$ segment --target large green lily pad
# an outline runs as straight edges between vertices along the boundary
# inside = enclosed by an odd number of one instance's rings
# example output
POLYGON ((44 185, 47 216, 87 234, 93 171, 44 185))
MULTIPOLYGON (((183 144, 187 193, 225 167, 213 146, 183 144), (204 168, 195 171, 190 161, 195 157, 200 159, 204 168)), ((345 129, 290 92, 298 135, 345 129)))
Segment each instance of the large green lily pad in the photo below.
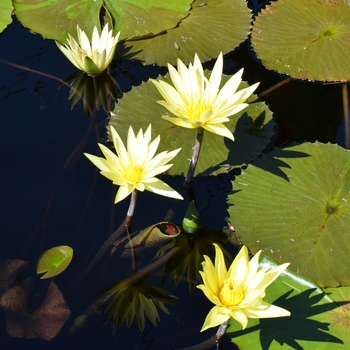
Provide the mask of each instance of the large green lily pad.
POLYGON ((99 0, 94 1, 88 0, 13 0, 16 15, 23 25, 46 38, 53 39, 65 43, 69 33, 76 38, 76 27, 77 23, 90 36, 95 25, 99 27, 99 16, 101 7, 104 5, 115 20, 115 31, 121 31, 120 39, 130 38, 136 36, 151 34, 156 34, 169 28, 173 28, 178 24, 180 20, 186 16, 190 8, 191 0, 174 0, 165 2, 161 0, 105 0, 107 1, 99 0))
POLYGON ((291 268, 301 274, 311 279, 322 287, 327 286, 350 285, 350 248, 349 244, 350 232, 350 152, 337 145, 317 143, 307 143, 282 149, 277 149, 262 156, 241 173, 233 183, 233 193, 229 195, 231 221, 242 241, 255 252, 262 249, 264 253, 279 262, 291 262, 291 268))
POLYGON ((349 306, 350 298, 350 286, 345 286, 347 287, 329 288, 324 289, 324 292, 336 302, 339 306, 338 308, 330 312, 330 317, 331 327, 336 330, 335 335, 344 341, 344 344, 349 344, 350 340, 350 315, 349 311, 350 305, 349 306))
POLYGON ((350 81, 350 67, 348 63, 350 52, 350 6, 349 1, 345 0, 332 1, 328 0, 286 0, 273 2, 261 11, 254 23, 252 34, 252 42, 255 52, 266 68, 290 75, 294 78, 324 81, 350 81))
MULTIPOLYGON (((342 308, 348 308, 348 301, 335 302, 316 285, 311 281, 295 273, 291 269, 287 269, 267 288, 264 300, 283 308, 291 312, 290 317, 259 319, 249 319, 248 327, 243 331, 237 321, 231 320, 230 326, 227 331, 233 342, 238 345, 239 349, 261 349, 265 350, 284 349, 329 349, 334 350, 339 349, 345 349, 346 339, 343 335, 348 330, 348 326, 343 330, 341 325, 334 322, 334 316, 338 314, 342 308)), ((262 267, 272 268, 278 265, 271 259, 264 256, 261 258, 260 265, 262 267)))
POLYGON ((197 53, 203 61, 207 61, 218 56, 220 52, 227 53, 240 45, 243 41, 247 39, 251 26, 251 12, 248 8, 245 0, 197 0, 193 2, 192 7, 187 17, 181 20, 178 26, 169 28, 160 35, 146 39, 127 41, 125 51, 133 57, 142 60, 147 64, 151 64, 155 63, 164 67, 167 63, 176 64, 176 59, 179 58, 186 64, 193 61, 194 54, 197 53))
POLYGON ((77 23, 90 37, 94 26, 99 27, 99 15, 100 9, 104 0, 98 0, 94 1, 86 0, 77 1, 71 0, 13 0, 13 5, 15 9, 15 13, 18 19, 24 26, 48 39, 53 39, 65 44, 69 32, 73 37, 77 37, 77 23))
POLYGON ((172 0, 168 1, 160 0, 105 0, 105 5, 115 20, 115 30, 121 32, 121 38, 131 38, 136 36, 155 35, 166 30, 177 26, 180 21, 187 16, 191 7, 190 5, 193 0, 172 0))
POLYGON ((13 9, 11 0, 2 0, 0 4, 0 32, 1 32, 12 22, 12 18, 11 16, 13 9))
MULTIPOLYGON (((182 147, 180 152, 172 161, 173 165, 167 173, 174 175, 186 174, 195 142, 197 130, 181 128, 161 118, 168 111, 156 102, 163 98, 151 82, 146 82, 127 93, 116 104, 109 123, 117 130, 124 142, 127 137, 127 132, 130 125, 137 131, 141 128, 145 129, 152 123, 152 139, 160 134, 161 140, 158 151, 169 151, 182 147)), ((263 102, 253 103, 243 111, 230 117, 230 122, 224 124, 231 130, 234 130, 235 142, 205 131, 200 155, 196 170, 197 174, 206 175, 225 172, 233 167, 237 167, 249 162, 262 152, 274 133, 273 128, 272 113, 263 102)), ((160 78, 171 84, 170 77, 160 78)), ((247 83, 242 83, 239 89, 247 87, 247 83)), ((228 80, 229 76, 223 76, 223 83, 228 80)), ((254 100, 256 96, 251 96, 250 101, 254 100)))

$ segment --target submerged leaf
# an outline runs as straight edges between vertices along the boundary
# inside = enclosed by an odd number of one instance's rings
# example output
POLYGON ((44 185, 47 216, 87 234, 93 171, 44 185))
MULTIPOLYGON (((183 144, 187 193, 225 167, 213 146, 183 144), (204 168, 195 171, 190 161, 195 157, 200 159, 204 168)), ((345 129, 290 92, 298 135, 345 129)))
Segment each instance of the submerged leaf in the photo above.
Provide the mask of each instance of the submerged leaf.
POLYGON ((60 274, 67 268, 71 261, 73 256, 73 249, 68 246, 58 246, 48 250, 39 258, 37 266, 37 274, 46 273, 39 278, 43 279, 53 277, 60 274))
POLYGON ((14 260, 8 260, 0 261, 0 293, 3 288, 4 288, 8 287, 15 279, 20 270, 25 267, 28 263, 29 262, 17 259, 12 259, 14 260))
POLYGON ((70 316, 70 311, 68 306, 56 284, 51 281, 44 301, 37 310, 31 313, 27 305, 27 298, 31 283, 31 279, 26 279, 23 284, 19 284, 7 290, 2 296, 0 300, 0 307, 3 308, 6 314, 6 329, 8 334, 12 337, 29 339, 32 338, 39 338, 48 341, 55 337, 70 316))

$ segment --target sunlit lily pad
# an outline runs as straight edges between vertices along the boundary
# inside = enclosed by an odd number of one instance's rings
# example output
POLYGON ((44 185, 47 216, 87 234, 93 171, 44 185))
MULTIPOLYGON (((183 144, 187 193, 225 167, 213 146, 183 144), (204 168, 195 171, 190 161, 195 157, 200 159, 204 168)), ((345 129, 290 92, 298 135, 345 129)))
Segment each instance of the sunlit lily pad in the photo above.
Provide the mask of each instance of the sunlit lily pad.
POLYGON ((349 311, 350 305, 350 286, 345 286, 347 287, 329 288, 324 289, 324 292, 328 294, 339 306, 338 308, 330 312, 330 317, 331 327, 336 329, 336 335, 345 342, 343 344, 349 344, 350 338, 350 315, 349 311))
POLYGON ((226 53, 234 49, 247 39, 251 26, 251 12, 245 0, 197 0, 193 2, 192 7, 187 17, 181 20, 178 26, 171 28, 168 27, 166 32, 153 38, 126 42, 126 51, 133 56, 149 64, 155 63, 161 66, 168 63, 175 64, 178 57, 186 64, 192 61, 195 53, 204 61, 217 57, 220 52, 226 53))
POLYGON ((291 262, 292 269, 309 278, 322 287, 327 286, 350 285, 349 269, 350 261, 349 231, 350 223, 350 152, 334 144, 323 144, 317 142, 313 144, 307 143, 273 151, 260 157, 239 175, 233 183, 233 193, 229 195, 230 219, 243 243, 251 248, 254 253, 262 248, 264 254, 270 256, 279 262, 291 262))
POLYGON ((11 0, 2 0, 0 4, 0 34, 12 21, 12 17, 11 17, 13 9, 11 0))
MULTIPOLYGON (((347 302, 336 303, 315 284, 311 281, 287 269, 267 288, 264 300, 268 302, 288 310, 292 313, 289 317, 260 319, 249 319, 248 327, 244 330, 236 321, 232 320, 230 326, 227 331, 233 342, 241 349, 267 349, 271 350, 278 349, 344 349, 345 339, 342 337, 341 326, 332 323, 334 316, 342 306, 346 307, 347 302)), ((265 257, 261 257, 260 267, 268 267, 272 268, 278 265, 272 259, 265 257)))
POLYGON ((69 33, 76 38, 77 35, 77 23, 90 37, 94 26, 99 26, 99 12, 104 0, 89 1, 91 0, 83 0, 78 2, 74 0, 13 0, 13 5, 15 9, 15 13, 20 22, 26 27, 36 33, 41 34, 44 38, 53 39, 65 43, 69 33))
POLYGON ((115 20, 115 31, 121 31, 121 38, 131 38, 135 36, 154 35, 177 26, 180 21, 187 16, 190 9, 192 0, 136 0, 105 0, 105 5, 115 20))
POLYGON ((43 279, 53 277, 60 274, 67 268, 71 261, 73 256, 73 249, 68 246, 58 246, 48 250, 39 258, 37 266, 37 274, 46 273, 39 278, 43 279))
POLYGON ((349 1, 345 0, 330 1, 326 0, 288 0, 286 1, 274 1, 261 11, 255 21, 252 34, 252 41, 255 52, 266 68, 290 75, 295 78, 324 81, 350 81, 350 67, 348 63, 350 52, 350 6, 349 1))
MULTIPOLYGON (((162 151, 183 148, 180 152, 172 161, 173 165, 167 172, 172 175, 186 174, 196 138, 196 130, 180 128, 161 118, 166 112, 165 108, 156 102, 162 98, 158 91, 151 82, 145 82, 124 95, 115 106, 111 116, 110 123, 117 131, 123 140, 126 140, 129 126, 146 129, 152 123, 152 139, 158 135, 162 138, 158 150, 162 151)), ((225 172, 235 166, 239 166, 252 160, 265 148, 274 133, 273 129, 274 125, 271 112, 263 102, 253 103, 241 112, 230 117, 230 121, 224 125, 234 132, 235 142, 209 132, 205 132, 201 152, 196 170, 197 174, 206 175, 225 172)), ((159 78, 171 83, 169 76, 159 78)), ((223 76, 222 84, 231 77, 223 76)), ((247 83, 242 83, 239 89, 247 87, 247 83)), ((257 97, 252 95, 248 101, 252 101, 257 97)))
POLYGON ((69 33, 76 38, 76 25, 78 24, 90 36, 94 27, 99 25, 99 14, 103 3, 114 19, 116 32, 121 31, 121 39, 150 34, 156 34, 160 32, 176 26, 180 20, 186 16, 190 8, 191 0, 174 0, 170 1, 154 0, 121 0, 117 1, 107 0, 97 0, 93 1, 89 0, 82 0, 77 2, 76 0, 14 0, 13 3, 16 11, 16 15, 23 25, 40 34, 45 38, 54 39, 64 43, 69 33))

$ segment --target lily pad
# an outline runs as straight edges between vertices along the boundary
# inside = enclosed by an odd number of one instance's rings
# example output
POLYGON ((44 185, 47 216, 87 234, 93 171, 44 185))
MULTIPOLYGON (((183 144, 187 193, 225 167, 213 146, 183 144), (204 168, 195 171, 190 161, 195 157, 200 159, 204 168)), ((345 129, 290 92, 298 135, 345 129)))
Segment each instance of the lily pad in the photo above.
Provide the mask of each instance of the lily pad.
MULTIPOLYGON (((233 341, 241 349, 261 349, 266 350, 281 349, 344 349, 345 339, 340 335, 341 327, 332 325, 333 315, 339 311, 338 305, 348 305, 348 302, 336 303, 315 284, 311 281, 287 269, 266 289, 265 301, 286 309, 292 313, 289 317, 260 319, 249 319, 248 327, 243 331, 240 325, 236 321, 232 320, 230 326, 226 331, 233 341)), ((267 267, 272 268, 279 265, 270 258, 263 256, 260 262, 260 267, 267 267)))
POLYGON ((350 286, 345 286, 347 287, 329 288, 324 289, 324 292, 328 294, 339 306, 339 307, 331 312, 331 325, 336 331, 336 335, 344 341, 344 344, 349 344, 350 338, 350 315, 349 310, 350 306, 349 301, 350 303, 350 286))
MULTIPOLYGON (((178 175, 187 173, 190 158, 191 158, 197 130, 178 127, 160 117, 166 113, 166 109, 156 102, 162 98, 158 91, 151 82, 146 82, 127 93, 119 100, 111 114, 110 124, 115 128, 123 140, 126 140, 129 126, 145 129, 152 123, 152 139, 159 135, 161 139, 158 151, 170 151, 181 147, 182 149, 172 162, 173 166, 166 173, 173 175, 178 175)), ((202 148, 196 170, 198 174, 205 175, 216 174, 225 172, 233 167, 237 167, 249 162, 262 152, 274 133, 273 128, 275 124, 272 120, 272 113, 263 102, 253 103, 241 112, 230 117, 230 121, 225 124, 230 130, 234 130, 235 142, 209 132, 204 133, 202 148)), ((223 75, 222 85, 231 77, 223 75)), ((172 83, 168 75, 161 80, 172 83)), ((247 88, 247 83, 242 83, 238 89, 247 88)), ((252 101, 257 97, 252 95, 248 101, 252 101)))
POLYGON ((170 0, 166 1, 162 0, 105 0, 105 5, 115 20, 115 26, 114 28, 117 32, 121 30, 121 38, 131 38, 137 36, 154 35, 177 26, 181 20, 187 16, 191 7, 190 5, 193 0, 170 0))
POLYGON ((350 6, 347 0, 330 1, 326 0, 288 0, 273 2, 261 11, 255 21, 252 33, 252 43, 257 56, 268 69, 289 75, 294 78, 324 81, 350 81, 350 68, 348 62, 350 51, 350 6))
POLYGON ((67 268, 71 261, 73 256, 73 249, 68 246, 58 246, 48 250, 39 258, 37 268, 37 274, 46 273, 39 278, 43 279, 50 278, 60 274, 67 268))
POLYGON ((123 55, 127 52, 131 57, 139 59, 143 61, 147 64, 151 64, 155 63, 164 67, 167 63, 176 64, 176 59, 180 58, 186 65, 192 61, 195 53, 204 61, 217 57, 220 52, 227 53, 231 51, 247 39, 250 31, 252 18, 251 12, 245 0, 197 0, 193 2, 192 7, 187 16, 176 26, 169 28, 161 34, 154 37, 136 39, 125 43, 125 50, 119 52, 123 55))
POLYGON ((99 0, 94 1, 86 0, 82 0, 78 2, 74 0, 13 0, 16 15, 22 24, 30 29, 46 38, 52 39, 65 43, 69 32, 74 37, 76 37, 76 25, 78 24, 90 37, 93 30, 94 26, 100 27, 99 17, 101 8, 104 5, 114 19, 116 32, 121 31, 120 39, 130 38, 137 36, 156 34, 167 29, 175 27, 181 19, 186 16, 190 8, 191 0, 174 0, 165 2, 161 0, 123 0, 119 1, 105 0, 107 1, 99 0))
POLYGON ((94 27, 100 27, 99 16, 100 9, 104 0, 89 1, 91 0, 82 0, 78 2, 74 0, 13 0, 13 4, 17 18, 24 26, 48 39, 53 39, 65 44, 69 33, 76 38, 77 34, 76 26, 79 24, 80 28, 87 32, 90 38, 94 27))
POLYGON ((233 192, 229 196, 231 222, 243 244, 248 245, 254 254, 258 250, 280 262, 291 262, 292 269, 309 278, 322 287, 329 286, 350 285, 349 267, 350 263, 349 231, 350 223, 350 152, 337 145, 317 143, 306 143, 273 151, 260 157, 239 175, 233 183, 233 192))
POLYGON ((12 13, 13 9, 12 2, 11 0, 2 0, 0 4, 0 34, 11 22, 12 24, 12 13))

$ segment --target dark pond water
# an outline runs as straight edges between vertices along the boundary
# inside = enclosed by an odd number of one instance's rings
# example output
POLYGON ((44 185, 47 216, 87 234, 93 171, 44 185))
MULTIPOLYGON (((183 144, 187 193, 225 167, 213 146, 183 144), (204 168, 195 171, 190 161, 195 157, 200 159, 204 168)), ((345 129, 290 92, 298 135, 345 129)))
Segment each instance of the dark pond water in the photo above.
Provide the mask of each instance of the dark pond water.
MULTIPOLYGON (((0 102, 0 158, 1 164, 0 187, 1 208, 0 215, 0 260, 18 259, 29 261, 14 283, 23 287, 27 278, 31 278, 32 286, 28 298, 27 314, 37 309, 44 299, 50 281, 39 279, 35 272, 37 259, 46 249, 63 244, 73 247, 75 254, 73 262, 63 274, 54 278, 71 310, 71 315, 57 336, 50 343, 40 339, 21 339, 8 336, 5 327, 9 315, 0 310, 0 349, 74 349, 78 347, 88 349, 171 349, 188 347, 205 340, 214 334, 216 330, 198 333, 211 306, 199 289, 189 294, 186 278, 176 287, 151 273, 149 282, 169 289, 178 297, 179 307, 169 306, 170 316, 159 310, 160 320, 155 328, 147 320, 144 332, 139 331, 136 322, 128 329, 124 324, 119 330, 112 324, 105 325, 105 317, 97 314, 89 316, 84 327, 70 333, 74 319, 90 307, 92 296, 110 284, 130 276, 132 269, 130 257, 120 258, 123 250, 120 246, 111 258, 107 253, 82 280, 81 274, 102 245, 123 221, 129 200, 113 205, 115 190, 108 180, 98 174, 97 169, 83 156, 83 152, 97 154, 97 142, 106 142, 105 128, 108 113, 95 110, 90 118, 86 114, 80 101, 72 111, 68 100, 69 90, 57 81, 48 77, 1 63, 0 102)), ((339 126, 342 122, 340 90, 338 86, 325 87, 293 82, 269 96, 269 103, 281 125, 276 145, 291 140, 314 140, 343 142, 344 132, 339 126), (295 98, 300 108, 310 108, 306 113, 310 118, 300 118, 296 123, 288 112, 289 103, 295 104, 295 98), (325 95, 331 106, 327 111, 323 106, 325 95)), ((56 47, 55 43, 30 33, 15 21, 0 35, 1 59, 64 79, 74 72, 74 68, 56 47)), ((164 177, 165 181, 185 197, 183 202, 162 198, 150 193, 139 194, 132 230, 138 230, 163 220, 171 209, 173 222, 180 224, 190 199, 182 185, 183 178, 164 177)), ((193 188, 203 225, 219 231, 225 224, 226 210, 226 195, 231 189, 230 176, 195 179, 193 188)), ((250 82, 262 81, 260 91, 283 79, 265 70, 249 55, 246 43, 226 59, 227 74, 239 66, 246 67, 246 79, 250 82)), ((117 61, 112 66, 112 73, 124 91, 150 77, 156 77, 162 69, 117 61)), ((139 267, 147 266, 154 252, 138 254, 139 267)), ((234 348, 226 342, 225 349, 234 348)), ((236 249, 228 247, 233 255, 236 249)))
MULTIPOLYGON (((159 310, 161 322, 155 327, 146 321, 145 331, 140 333, 136 322, 128 329, 124 324, 118 331, 114 325, 105 325, 105 316, 93 315, 88 318, 85 326, 71 334, 70 329, 75 318, 84 312, 91 304, 90 298, 111 283, 129 277, 132 269, 130 257, 120 259, 122 249, 118 249, 110 259, 107 253, 83 280, 79 280, 82 272, 107 238, 122 222, 126 213, 129 200, 113 205, 115 190, 108 180, 98 174, 97 169, 83 156, 83 152, 97 154, 97 142, 106 142, 105 127, 108 113, 94 111, 90 118, 85 114, 81 102, 71 111, 71 102, 66 102, 70 90, 57 81, 42 75, 1 64, 0 106, 1 115, 0 140, 1 177, 0 186, 1 203, 0 224, 1 233, 0 260, 19 259, 29 262, 12 285, 24 285, 27 278, 31 278, 32 286, 28 296, 27 315, 37 309, 44 299, 49 284, 48 280, 40 280, 35 271, 37 259, 46 249, 63 244, 73 247, 75 254, 72 264, 63 274, 53 279, 62 293, 71 311, 71 316, 58 335, 50 343, 40 339, 20 339, 8 336, 5 325, 11 316, 0 310, 0 349, 71 349, 75 348, 98 349, 169 349, 190 346, 208 338, 216 332, 198 333, 211 306, 198 289, 189 295, 187 281, 181 282, 175 290, 172 284, 164 283, 178 298, 180 307, 168 306, 170 316, 159 310)), ((16 21, 0 35, 1 59, 64 79, 74 72, 74 68, 59 51, 53 42, 31 34, 16 21)), ((223 228, 226 213, 226 194, 231 188, 227 177, 196 180, 193 188, 204 225, 216 230, 223 228)), ((143 193, 139 195, 132 230, 139 230, 164 219, 171 209, 173 222, 180 224, 190 200, 182 202, 160 197, 150 193, 143 193)), ((144 68, 125 62, 116 62, 113 69, 119 84, 125 90, 151 76, 156 77, 160 69, 153 67, 144 68)), ((165 177, 165 181, 186 197, 181 178, 165 177)), ((138 258, 139 267, 149 265, 152 255, 140 254, 138 258)), ((160 277, 151 276, 149 282, 159 286, 163 283, 160 277)), ((23 322, 19 318, 15 323, 23 322)))

